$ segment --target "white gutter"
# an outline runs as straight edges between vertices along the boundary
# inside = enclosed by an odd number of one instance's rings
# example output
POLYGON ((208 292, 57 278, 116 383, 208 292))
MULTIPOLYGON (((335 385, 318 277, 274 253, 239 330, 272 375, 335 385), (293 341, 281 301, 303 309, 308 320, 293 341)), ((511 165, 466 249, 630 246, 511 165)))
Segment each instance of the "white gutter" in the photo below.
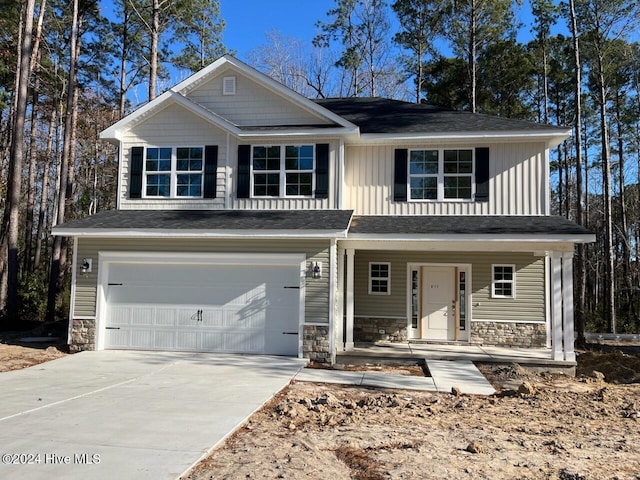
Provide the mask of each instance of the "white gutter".
POLYGON ((237 238, 270 239, 282 238, 293 239, 325 239, 330 238, 347 239, 347 230, 328 231, 316 230, 306 230, 302 231, 294 230, 220 230, 190 229, 186 230, 162 229, 120 229, 98 228, 83 229, 69 228, 54 228, 51 233, 54 236, 80 237, 87 238, 237 238))
POLYGON ((525 242, 536 243, 540 242, 575 243, 592 243, 596 241, 596 234, 573 235, 551 234, 552 235, 538 234, 515 234, 507 235, 485 234, 373 234, 365 234, 349 233, 347 239, 352 240, 385 241, 410 242, 423 242, 427 241, 440 242, 467 242, 484 243, 488 242, 492 243, 497 242, 525 242))

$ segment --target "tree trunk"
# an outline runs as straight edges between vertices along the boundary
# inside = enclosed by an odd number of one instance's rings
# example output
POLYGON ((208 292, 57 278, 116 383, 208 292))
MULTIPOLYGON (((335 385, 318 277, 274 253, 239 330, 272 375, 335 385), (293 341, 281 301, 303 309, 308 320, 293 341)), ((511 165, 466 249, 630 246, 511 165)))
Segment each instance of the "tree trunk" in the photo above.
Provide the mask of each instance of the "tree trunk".
POLYGON ((52 106, 51 115, 49 122, 49 128, 47 140, 46 156, 42 174, 41 185, 42 184, 35 245, 34 258, 34 270, 39 270, 41 261, 42 245, 47 219, 47 212, 49 208, 49 195, 51 178, 50 175, 51 166, 53 162, 53 143, 57 112, 56 106, 52 106))
POLYGON ((160 0, 153 0, 152 5, 152 16, 151 37, 150 56, 149 89, 148 95, 150 101, 154 99, 156 95, 156 88, 158 64, 158 48, 160 24, 160 0))
POLYGON ((477 47, 476 42, 477 38, 476 8, 475 0, 471 0, 471 14, 469 30, 470 37, 469 38, 469 56, 468 60, 469 70, 469 79, 470 83, 469 88, 469 93, 470 111, 475 114, 477 107, 476 102, 477 65, 477 47))
POLYGON ((604 239, 605 255, 605 291, 605 319, 609 322, 611 333, 616 333, 617 329, 616 320, 613 246, 612 219, 611 178, 611 169, 610 148, 606 105, 607 99, 604 75, 604 61, 602 51, 598 52, 597 65, 598 95, 602 151, 603 197, 605 233, 604 239))
POLYGON ((630 263, 630 248, 628 234, 627 213, 625 187, 625 174, 624 170, 625 166, 624 151, 623 126, 621 97, 620 92, 617 92, 615 102, 616 113, 615 111, 618 149, 619 171, 618 180, 620 209, 619 226, 619 231, 622 249, 622 273, 623 296, 625 300, 626 308, 629 309, 631 304, 630 263))
POLYGON ((24 19, 24 28, 22 40, 20 47, 19 72, 16 93, 17 99, 15 117, 13 125, 14 130, 10 155, 10 165, 6 207, 9 211, 7 266, 7 317, 10 324, 18 321, 19 236, 20 206, 25 121, 27 105, 30 60, 32 48, 32 37, 35 6, 35 0, 27 0, 24 19))
MULTIPOLYGON (((78 40, 78 0, 73 0, 73 13, 72 17, 70 51, 69 68, 66 104, 65 129, 61 164, 58 200, 57 224, 63 223, 65 216, 65 208, 68 173, 71 154, 71 147, 73 116, 74 95, 76 79, 77 58, 78 52, 77 46, 78 40)), ((50 273, 47 310, 47 321, 55 320, 56 299, 59 288, 58 282, 60 271, 60 266, 62 243, 62 236, 56 236, 53 243, 51 269, 50 273)))
MULTIPOLYGON (((575 108, 575 127, 574 131, 575 139, 576 171, 576 223, 583 227, 584 223, 583 202, 584 202, 582 168, 582 142, 581 134, 582 124, 581 87, 581 66, 579 44, 579 35, 577 29, 577 21, 575 10, 574 0, 569 0, 572 38, 573 42, 573 57, 575 78, 574 82, 575 108)), ((586 345, 585 332, 586 327, 585 310, 586 268, 585 245, 580 242, 577 246, 577 253, 575 275, 577 286, 573 289, 576 293, 575 304, 575 330, 577 334, 576 344, 581 348, 586 345)))
POLYGON ((30 272, 32 268, 32 254, 34 219, 34 214, 36 190, 36 186, 35 182, 37 165, 37 144, 36 140, 37 134, 37 130, 38 94, 36 85, 33 92, 33 99, 31 117, 30 139, 29 146, 29 159, 27 191, 27 203, 25 227, 24 240, 25 245, 24 249, 23 266, 23 273, 30 272))

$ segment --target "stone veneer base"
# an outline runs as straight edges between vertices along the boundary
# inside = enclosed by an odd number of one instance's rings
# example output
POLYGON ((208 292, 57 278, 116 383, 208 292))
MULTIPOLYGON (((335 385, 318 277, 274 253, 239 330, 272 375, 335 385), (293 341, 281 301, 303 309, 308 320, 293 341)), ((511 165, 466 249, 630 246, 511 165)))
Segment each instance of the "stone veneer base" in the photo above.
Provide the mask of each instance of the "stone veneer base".
POLYGON ((381 341, 400 342, 404 342, 408 340, 407 331, 407 319, 401 319, 379 318, 357 317, 354 320, 354 341, 358 342, 376 342, 381 341), (382 329, 385 333, 379 333, 382 329))
POLYGON ((507 347, 536 348, 544 348, 547 342, 546 323, 527 323, 505 322, 475 321, 471 323, 471 343, 490 346, 507 347))

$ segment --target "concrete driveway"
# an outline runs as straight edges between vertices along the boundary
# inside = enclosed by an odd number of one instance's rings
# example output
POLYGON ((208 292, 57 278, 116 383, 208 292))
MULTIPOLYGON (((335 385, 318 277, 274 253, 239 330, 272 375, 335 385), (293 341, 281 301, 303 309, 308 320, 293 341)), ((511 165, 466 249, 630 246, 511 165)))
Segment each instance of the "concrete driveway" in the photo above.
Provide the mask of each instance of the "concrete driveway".
POLYGON ((23 370, 0 373, 0 479, 137 479, 176 479, 289 382, 304 365, 305 361, 285 357, 122 351, 82 352, 23 370))

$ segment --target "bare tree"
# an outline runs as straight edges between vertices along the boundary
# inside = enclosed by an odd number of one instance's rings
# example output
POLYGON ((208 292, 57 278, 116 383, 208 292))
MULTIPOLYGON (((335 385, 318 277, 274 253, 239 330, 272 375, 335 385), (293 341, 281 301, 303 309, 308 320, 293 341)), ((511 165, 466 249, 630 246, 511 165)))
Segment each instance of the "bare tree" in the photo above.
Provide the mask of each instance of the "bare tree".
POLYGON ((27 106, 33 27, 35 8, 35 0, 27 0, 22 19, 23 29, 22 40, 19 45, 20 53, 18 57, 16 91, 16 106, 13 127, 13 135, 11 144, 9 174, 6 207, 8 211, 7 244, 7 302, 6 309, 9 322, 16 322, 18 318, 19 231, 20 223, 20 209, 24 138, 24 132, 27 106))

